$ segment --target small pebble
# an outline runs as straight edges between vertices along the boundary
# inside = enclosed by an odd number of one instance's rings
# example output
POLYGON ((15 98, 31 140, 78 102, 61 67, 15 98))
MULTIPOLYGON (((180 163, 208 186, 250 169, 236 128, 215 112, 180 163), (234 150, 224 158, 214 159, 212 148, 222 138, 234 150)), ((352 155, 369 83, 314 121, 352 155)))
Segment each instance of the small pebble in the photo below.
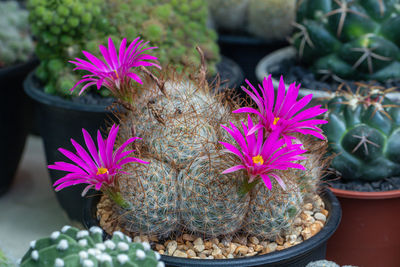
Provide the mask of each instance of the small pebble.
POLYGON ((168 254, 169 255, 173 255, 173 254, 177 248, 177 243, 176 241, 172 241, 170 242, 169 242, 166 248, 167 248, 168 254))
POLYGON ((249 240, 251 243, 256 245, 259 244, 259 241, 257 237, 252 236, 252 237, 249 238, 249 240))
POLYGON ((182 235, 183 240, 188 241, 194 241, 196 239, 195 236, 187 234, 183 234, 183 237, 182 235))
POLYGON ((186 258, 189 256, 184 252, 179 250, 176 250, 173 254, 173 256, 177 257, 186 258))
POLYGON ((249 248, 245 246, 240 246, 236 248, 235 253, 235 254, 239 254, 244 255, 248 253, 249 248))
POLYGON ((314 216, 315 219, 321 221, 325 223, 326 221, 326 216, 323 214, 318 212, 318 214, 317 212, 314 216))

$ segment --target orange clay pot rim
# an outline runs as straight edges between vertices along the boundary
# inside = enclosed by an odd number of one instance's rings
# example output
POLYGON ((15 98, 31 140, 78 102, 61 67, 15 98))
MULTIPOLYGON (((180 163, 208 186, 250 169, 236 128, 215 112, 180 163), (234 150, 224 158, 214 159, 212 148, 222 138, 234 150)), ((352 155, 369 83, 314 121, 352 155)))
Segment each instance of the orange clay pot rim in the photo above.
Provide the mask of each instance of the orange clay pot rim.
POLYGON ((344 198, 363 199, 383 199, 400 198, 400 190, 396 190, 377 192, 364 192, 348 190, 337 189, 332 187, 330 187, 330 189, 336 196, 344 198))

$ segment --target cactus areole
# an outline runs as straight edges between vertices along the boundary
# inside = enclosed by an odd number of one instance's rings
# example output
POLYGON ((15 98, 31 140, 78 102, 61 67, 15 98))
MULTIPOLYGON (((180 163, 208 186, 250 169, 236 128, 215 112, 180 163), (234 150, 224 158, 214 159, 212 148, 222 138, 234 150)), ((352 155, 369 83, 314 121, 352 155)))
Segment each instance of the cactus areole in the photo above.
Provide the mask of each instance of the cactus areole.
POLYGON ((356 93, 340 92, 332 99, 328 103, 329 114, 328 117, 329 123, 323 126, 323 129, 327 135, 330 148, 336 155, 331 164, 331 166, 341 173, 343 180, 357 180, 372 181, 400 175, 400 106, 393 104, 390 100, 385 97, 384 93, 373 88, 367 88, 360 86, 356 93))
POLYGON ((292 40, 298 51, 299 56, 303 62, 312 66, 313 71, 317 74, 332 74, 344 79, 373 80, 383 81, 400 77, 400 39, 397 33, 400 26, 400 0, 357 0, 353 1, 341 0, 304 0, 299 2, 295 26, 297 30, 292 40))

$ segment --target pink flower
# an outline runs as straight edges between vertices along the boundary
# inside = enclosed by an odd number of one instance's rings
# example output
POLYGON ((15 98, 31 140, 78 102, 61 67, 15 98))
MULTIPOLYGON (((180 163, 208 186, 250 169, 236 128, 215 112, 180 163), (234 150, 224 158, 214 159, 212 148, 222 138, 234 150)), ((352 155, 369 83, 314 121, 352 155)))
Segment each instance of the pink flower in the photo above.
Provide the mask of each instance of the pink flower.
POLYGON ((110 187, 114 185, 115 178, 117 174, 122 173, 121 169, 123 165, 131 162, 136 162, 145 164, 149 163, 136 158, 127 156, 135 150, 124 151, 124 149, 139 137, 133 137, 129 139, 114 152, 114 144, 120 126, 113 125, 106 140, 103 140, 99 130, 97 133, 97 139, 98 151, 92 138, 86 130, 82 129, 85 142, 88 149, 89 153, 79 144, 75 140, 71 139, 72 144, 76 150, 76 154, 62 148, 58 150, 75 164, 64 162, 55 162, 54 165, 49 165, 48 168, 63 171, 70 172, 58 180, 54 184, 56 192, 70 186, 83 183, 88 185, 81 195, 85 195, 89 189, 93 187, 97 190, 101 190, 103 183, 110 187))
POLYGON ((89 61, 84 60, 79 58, 75 58, 76 61, 68 61, 76 65, 75 70, 85 70, 92 73, 83 76, 81 80, 75 84, 75 86, 70 90, 72 91, 80 84, 86 83, 82 88, 79 93, 80 94, 88 87, 92 85, 96 85, 98 90, 103 85, 116 94, 121 88, 125 88, 129 83, 131 79, 142 84, 142 81, 138 75, 130 69, 141 66, 154 66, 161 68, 158 64, 149 61, 157 61, 156 57, 143 53, 147 50, 155 49, 156 47, 143 48, 149 42, 142 43, 143 41, 138 37, 126 48, 127 41, 125 37, 120 44, 119 55, 117 55, 117 51, 111 38, 108 39, 108 49, 102 45, 99 46, 100 51, 104 58, 105 62, 86 51, 81 51, 89 61))
POLYGON ((285 138, 294 139, 290 135, 296 132, 304 134, 309 134, 321 139, 326 139, 321 133, 323 131, 315 125, 327 123, 327 120, 311 119, 327 111, 326 109, 320 109, 321 105, 302 110, 312 99, 312 93, 297 101, 300 85, 295 86, 295 83, 290 85, 285 95, 285 84, 281 76, 276 99, 275 101, 275 94, 271 76, 263 79, 263 86, 259 85, 262 95, 262 97, 255 87, 247 80, 246 81, 252 90, 252 92, 243 87, 242 88, 255 102, 258 106, 258 110, 253 108, 247 107, 240 108, 234 111, 234 113, 252 113, 257 115, 260 119, 259 123, 250 129, 249 134, 252 134, 262 128, 269 132, 279 129, 285 138))
POLYGON ((250 178, 249 179, 248 183, 250 183, 260 176, 267 188, 271 190, 272 186, 270 177, 273 177, 284 190, 286 187, 283 181, 279 176, 277 170, 286 170, 289 168, 294 168, 304 170, 306 169, 301 164, 293 163, 292 161, 307 159, 304 157, 299 155, 307 151, 300 148, 303 144, 292 144, 288 145, 281 137, 279 131, 272 131, 265 140, 262 128, 260 129, 257 134, 248 132, 254 127, 254 125, 249 115, 248 117, 248 127, 242 121, 243 134, 234 124, 230 122, 231 128, 221 125, 233 138, 236 142, 238 147, 231 144, 230 143, 220 142, 228 151, 236 155, 241 160, 241 164, 232 167, 224 171, 223 173, 228 173, 243 169, 246 170, 250 178))

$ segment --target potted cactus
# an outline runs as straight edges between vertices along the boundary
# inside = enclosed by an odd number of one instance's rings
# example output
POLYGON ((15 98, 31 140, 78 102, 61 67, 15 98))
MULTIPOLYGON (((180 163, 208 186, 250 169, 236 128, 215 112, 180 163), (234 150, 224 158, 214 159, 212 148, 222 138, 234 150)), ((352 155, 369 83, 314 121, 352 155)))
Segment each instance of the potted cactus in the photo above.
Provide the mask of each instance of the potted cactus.
POLYGON ((400 264, 398 253, 400 246, 397 238, 400 234, 397 223, 397 214, 393 213, 400 206, 400 168, 398 144, 400 107, 386 97, 383 88, 369 86, 360 84, 355 93, 341 89, 328 103, 328 123, 322 127, 327 136, 331 153, 336 153, 336 157, 332 160, 331 167, 337 171, 341 177, 340 181, 332 181, 332 190, 341 202, 343 210, 343 218, 338 230, 328 243, 327 257, 341 264, 348 263, 361 266, 396 266, 400 264))
POLYGON ((267 54, 288 44, 286 39, 292 34, 292 23, 295 19, 295 14, 296 0, 288 0, 284 1, 276 0, 209 0, 208 3, 211 16, 211 24, 219 31, 219 44, 221 48, 221 53, 233 59, 240 64, 245 73, 246 78, 252 81, 257 81, 254 70, 259 60, 267 54))
POLYGON ((2 30, 0 32, 0 83, 3 90, 4 102, 0 108, 0 116, 3 127, 9 127, 13 131, 3 131, 0 135, 2 139, 8 141, 2 143, 1 148, 3 152, 0 161, 0 167, 3 171, 0 181, 0 195, 2 195, 10 186, 18 165, 24 146, 30 123, 32 111, 31 106, 27 98, 24 97, 22 86, 22 81, 29 71, 34 67, 35 63, 32 59, 33 45, 29 32, 29 27, 27 17, 27 12, 21 9, 16 1, 12 1, 0 2, 0 26, 2 30))
POLYGON ((129 237, 120 232, 116 231, 112 234, 112 238, 103 241, 103 231, 98 227, 93 227, 88 230, 81 230, 66 225, 59 231, 55 231, 48 237, 37 240, 31 242, 28 250, 20 260, 19 266, 24 267, 54 267, 97 266, 101 267, 110 266, 132 266, 155 267, 161 267, 165 266, 158 253, 151 250, 149 243, 136 243, 129 237))
MULTIPOLYGON (((312 118, 325 112, 320 106, 302 110, 311 100, 311 95, 296 102, 299 87, 292 83, 286 95, 283 80, 276 100, 271 80, 266 78, 261 88, 263 98, 249 82, 251 90, 243 89, 258 105, 258 109, 245 107, 239 108, 226 100, 226 94, 212 94, 207 79, 204 55, 198 47, 202 63, 199 70, 189 75, 179 74, 169 68, 154 74, 142 66, 140 70, 144 73, 142 90, 137 90, 129 81, 137 76, 131 75, 131 64, 134 53, 127 52, 122 44, 119 54, 112 51, 105 60, 112 62, 120 57, 119 66, 109 66, 102 60, 94 57, 90 59, 91 63, 76 59, 74 64, 91 72, 90 80, 81 79, 82 83, 103 83, 126 109, 123 113, 117 111, 118 123, 111 126, 108 135, 104 140, 99 130, 96 143, 90 134, 83 128, 83 137, 86 149, 75 140, 71 140, 75 152, 60 148, 59 152, 73 162, 57 161, 48 168, 68 172, 54 184, 57 191, 79 184, 86 184, 83 195, 93 188, 104 194, 88 206, 94 209, 84 212, 90 218, 95 211, 100 218, 99 225, 109 233, 118 229, 139 239, 144 235, 151 236, 152 243, 186 233, 209 238, 227 237, 240 233, 253 236, 253 240, 278 240, 280 250, 289 249, 270 255, 228 260, 219 247, 214 247, 216 259, 227 259, 220 261, 205 260, 201 254, 207 245, 200 239, 196 248, 190 252, 192 259, 182 259, 187 253, 172 245, 178 241, 170 240, 169 250, 162 257, 167 264, 183 266, 230 264, 240 266, 269 264, 304 265, 311 260, 324 258, 325 242, 334 231, 340 221, 340 207, 328 190, 321 194, 325 202, 318 196, 321 173, 326 162, 323 158, 326 142, 319 125, 327 121, 312 118), (298 227, 303 220, 308 226, 298 227), (316 206, 316 219, 311 217, 314 212, 316 206), (196 249, 200 256, 193 255, 196 249), (106 72, 102 66, 108 66, 106 72)), ((260 245, 248 255, 249 248, 237 248, 237 255, 249 256, 273 251, 260 245)))
MULTIPOLYGON (((35 72, 30 75, 25 84, 27 93, 36 101, 39 107, 41 135, 44 139, 47 162, 53 162, 59 160, 58 155, 53 152, 60 144, 57 140, 61 139, 66 140, 72 137, 81 141, 80 132, 84 126, 92 135, 100 128, 105 127, 105 120, 109 118, 114 119, 112 113, 107 108, 113 101, 108 89, 103 88, 95 88, 94 84, 80 96, 77 90, 70 91, 79 80, 79 76, 85 72, 73 73, 68 61, 79 56, 81 50, 88 51, 96 56, 100 55, 97 48, 98 43, 104 43, 108 37, 117 38, 125 36, 132 40, 139 35, 150 41, 152 45, 162 45, 168 48, 169 53, 156 52, 155 55, 162 65, 172 64, 179 70, 192 61, 191 51, 197 42, 206 53, 206 59, 213 69, 215 75, 219 58, 218 48, 214 41, 216 37, 215 33, 205 27, 205 21, 207 17, 206 7, 193 0, 175 1, 131 1, 127 0, 105 1, 41 1, 29 0, 28 6, 33 27, 33 31, 38 39, 37 54, 41 60, 41 64, 35 72)), ((81 221, 81 210, 82 204, 79 195, 83 188, 76 188, 57 193, 57 197, 70 218, 81 221)), ((59 172, 50 169, 50 175, 53 182, 61 176, 59 172)), ((139 45, 145 50, 153 48, 143 46, 143 41, 137 41, 135 45, 139 45)), ((241 75, 240 70, 235 69, 227 75, 241 75)), ((234 83, 239 84, 242 82, 228 77, 234 83)), ((69 147, 70 143, 64 143, 62 147, 69 147)), ((228 78, 224 76, 222 80, 228 78)))
MULTIPOLYGON (((257 75, 260 80, 267 73, 276 73, 278 78, 281 73, 292 73, 294 78, 298 76, 304 88, 335 90, 339 84, 346 80, 359 81, 370 81, 374 80, 388 87, 397 86, 400 75, 399 41, 395 33, 400 20, 399 1, 373 0, 369 1, 321 0, 317 4, 313 1, 303 0, 298 2, 297 19, 295 24, 296 31, 292 38, 293 46, 288 47, 269 55, 261 60, 257 68, 257 75)), ((390 98, 400 98, 395 94, 390 94, 390 98)))

